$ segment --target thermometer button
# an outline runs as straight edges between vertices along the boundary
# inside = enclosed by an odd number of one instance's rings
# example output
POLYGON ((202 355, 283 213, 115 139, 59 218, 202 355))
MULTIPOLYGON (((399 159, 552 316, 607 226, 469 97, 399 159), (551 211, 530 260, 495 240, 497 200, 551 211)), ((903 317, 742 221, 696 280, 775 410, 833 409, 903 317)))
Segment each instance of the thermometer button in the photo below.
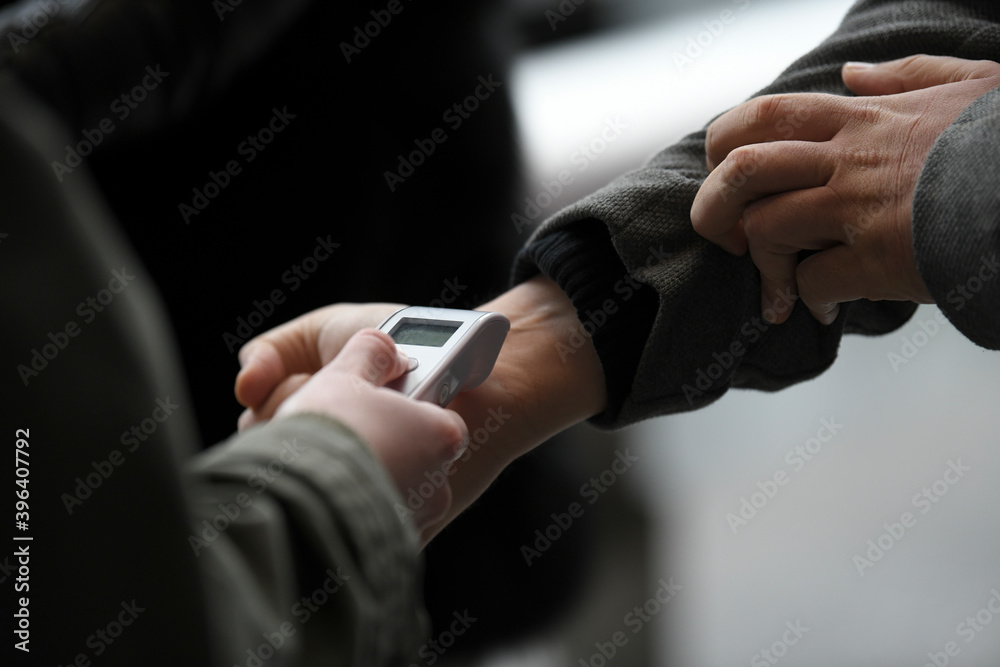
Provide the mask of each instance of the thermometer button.
POLYGON ((447 380, 441 384, 438 393, 437 401, 440 406, 446 405, 450 397, 451 389, 450 384, 447 380))

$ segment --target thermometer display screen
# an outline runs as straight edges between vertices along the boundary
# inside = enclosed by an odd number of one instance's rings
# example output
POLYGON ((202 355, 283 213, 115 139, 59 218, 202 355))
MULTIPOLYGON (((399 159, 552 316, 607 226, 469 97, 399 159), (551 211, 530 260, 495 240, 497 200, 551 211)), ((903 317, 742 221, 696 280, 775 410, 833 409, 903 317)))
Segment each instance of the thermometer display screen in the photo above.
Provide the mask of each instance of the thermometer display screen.
POLYGON ((461 322, 434 321, 411 319, 407 318, 399 322, 389 334, 397 344, 401 344, 434 347, 441 347, 445 345, 457 329, 461 326, 461 322))

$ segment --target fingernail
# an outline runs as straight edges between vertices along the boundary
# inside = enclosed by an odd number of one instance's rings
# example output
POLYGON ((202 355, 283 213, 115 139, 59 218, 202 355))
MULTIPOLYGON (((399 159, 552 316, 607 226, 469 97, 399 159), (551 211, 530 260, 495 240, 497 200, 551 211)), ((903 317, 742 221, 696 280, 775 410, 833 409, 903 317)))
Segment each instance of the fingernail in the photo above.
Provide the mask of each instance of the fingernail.
POLYGON ((451 464, 456 461, 462 457, 468 449, 470 442, 469 436, 465 435, 461 441, 457 445, 455 454, 450 461, 451 464))
POLYGON ((761 313, 766 322, 770 324, 777 324, 777 314, 770 299, 762 295, 761 300, 761 313))
POLYGON ((241 348, 238 353, 238 361, 242 369, 245 366, 251 357, 251 352, 254 347, 249 345, 241 348))
POLYGON ((400 359, 403 363, 406 368, 406 372, 412 371, 416 369, 418 365, 418 359, 414 357, 409 357, 403 351, 398 350, 398 355, 400 359))
POLYGON ((845 64, 844 68, 848 70, 863 71, 869 70, 875 66, 874 64, 865 62, 854 61, 850 61, 845 64))
POLYGON ((836 320, 839 313, 839 304, 824 304, 819 307, 823 308, 826 312, 821 313, 817 318, 822 325, 828 326, 836 320), (829 310, 825 310, 828 308, 829 306, 829 310))
POLYGON ((398 347, 396 348, 398 360, 404 367, 404 373, 410 372, 416 369, 418 365, 418 359, 414 357, 410 357, 398 347))
POLYGON ((243 431, 252 423, 253 415, 252 411, 248 408, 243 411, 240 415, 238 419, 237 424, 238 431, 243 431))

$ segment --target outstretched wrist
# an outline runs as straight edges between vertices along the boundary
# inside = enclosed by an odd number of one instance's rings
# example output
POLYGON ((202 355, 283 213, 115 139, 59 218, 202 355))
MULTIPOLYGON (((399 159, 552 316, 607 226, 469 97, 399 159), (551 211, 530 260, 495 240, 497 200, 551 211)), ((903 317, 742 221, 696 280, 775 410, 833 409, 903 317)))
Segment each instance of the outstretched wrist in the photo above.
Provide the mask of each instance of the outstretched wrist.
POLYGON ((511 321, 511 329, 494 373, 507 384, 512 394, 531 416, 530 426, 537 443, 571 426, 603 411, 607 401, 603 370, 594 346, 579 320, 575 307, 563 290, 549 278, 539 275, 515 287, 481 308, 504 313, 511 321))

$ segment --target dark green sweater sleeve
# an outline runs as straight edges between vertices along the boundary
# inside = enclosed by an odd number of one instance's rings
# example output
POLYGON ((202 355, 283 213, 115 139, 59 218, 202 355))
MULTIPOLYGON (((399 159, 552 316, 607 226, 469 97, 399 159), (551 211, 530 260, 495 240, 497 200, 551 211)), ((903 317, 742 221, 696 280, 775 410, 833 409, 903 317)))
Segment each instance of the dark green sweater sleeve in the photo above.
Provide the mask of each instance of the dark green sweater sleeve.
MULTIPOLYGON (((908 303, 859 301, 844 305, 836 322, 827 328, 817 324, 803 307, 795 307, 789 320, 780 326, 768 326, 759 313, 759 275, 749 257, 734 258, 694 233, 689 219, 692 202, 706 174, 703 130, 658 153, 643 168, 625 175, 543 223, 515 261, 514 281, 523 280, 541 271, 565 288, 585 323, 587 308, 610 299, 623 308, 607 318, 607 333, 592 336, 605 372, 620 379, 608 384, 609 407, 591 421, 600 426, 616 427, 654 416, 699 408, 721 397, 732 386, 774 391, 814 377, 833 364, 843 333, 880 334, 904 325, 916 307, 908 303), (644 287, 628 305, 614 287, 624 274, 644 287), (570 266, 592 274, 584 280, 574 274, 570 266), (592 230, 595 224, 607 230, 603 237, 592 230)), ((834 34, 794 64, 758 95, 797 92, 848 94, 839 72, 846 61, 885 61, 922 52, 977 60, 996 57, 1000 6, 993 2, 868 1, 857 3, 834 34)), ((782 128, 776 127, 775 139, 782 137, 782 128)))

